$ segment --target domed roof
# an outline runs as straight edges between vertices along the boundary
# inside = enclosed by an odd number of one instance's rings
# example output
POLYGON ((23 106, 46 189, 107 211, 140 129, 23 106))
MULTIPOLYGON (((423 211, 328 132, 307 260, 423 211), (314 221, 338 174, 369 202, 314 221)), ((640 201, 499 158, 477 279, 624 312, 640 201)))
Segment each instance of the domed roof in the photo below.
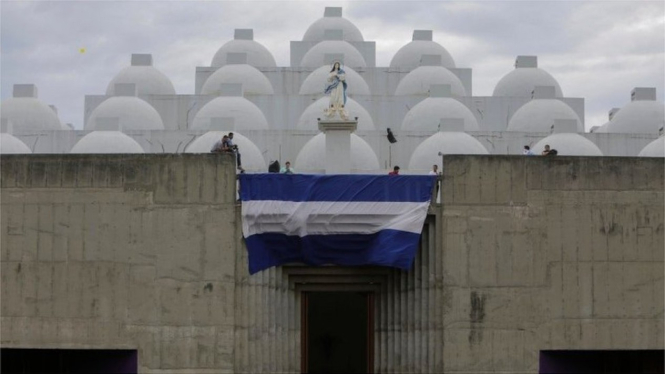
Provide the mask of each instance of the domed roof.
POLYGON ((246 53, 247 57, 247 64, 257 67, 276 67, 276 62, 273 56, 269 50, 261 44, 253 40, 253 31, 250 36, 246 35, 238 36, 241 35, 240 31, 249 31, 247 30, 236 30, 236 39, 230 41, 225 44, 217 51, 212 60, 211 66, 216 67, 220 67, 227 64, 227 54, 232 53, 246 53))
POLYGON ((591 128, 590 132, 593 133, 605 133, 607 132, 607 128, 609 124, 609 122, 607 122, 599 126, 593 127, 591 128))
POLYGON ((438 154, 440 152, 445 155, 456 154, 489 154, 486 148, 477 140, 470 135, 463 132, 439 131, 422 142, 416 149, 412 155, 409 164, 409 171, 414 171, 419 170, 426 171, 431 170, 433 164, 437 164, 441 170, 442 157, 438 154))
MULTIPOLYGON (((303 130, 309 129, 314 130, 318 130, 318 122, 317 118, 325 119, 323 111, 328 105, 329 101, 329 97, 322 97, 307 107, 300 117, 297 126, 298 129, 303 130)), ((350 98, 347 98, 346 110, 350 118, 358 117, 358 130, 373 130, 375 129, 373 121, 370 114, 364 107, 354 100, 350 98)))
POLYGON ((206 80, 201 90, 201 94, 208 95, 218 93, 221 84, 242 84, 243 93, 247 94, 272 95, 274 92, 272 85, 266 76, 253 66, 246 64, 230 64, 222 67, 217 70, 206 80))
POLYGON ((627 104, 616 113, 605 129, 605 132, 612 133, 631 133, 654 134, 658 134, 660 129, 665 125, 665 105, 661 102, 656 101, 636 100, 627 104))
POLYGON ((658 157, 662 158, 665 157, 665 136, 661 136, 661 137, 657 139, 645 146, 639 154, 638 157, 658 157))
POLYGON ((135 84, 139 95, 175 95, 176 93, 173 84, 167 76, 152 66, 152 56, 145 54, 132 54, 131 66, 126 67, 119 72, 111 81, 107 86, 106 95, 112 96, 115 95, 115 84, 135 84))
POLYGON ((429 97, 420 102, 410 109, 403 120, 401 130, 428 131, 438 131, 440 122, 442 118, 459 118, 464 120, 464 131, 479 131, 480 129, 476 118, 468 107, 456 100, 448 97, 429 97))
POLYGON ((8 133, 0 133, 0 154, 28 154, 32 153, 29 147, 19 139, 12 135, 8 133))
MULTIPOLYGON (((327 83, 327 81, 331 68, 330 66, 322 66, 309 74, 302 84, 299 93, 300 95, 315 94, 322 94, 327 83)), ((370 95, 370 91, 369 87, 363 78, 353 69, 345 66, 344 69, 346 73, 346 81, 348 85, 347 90, 347 95, 351 95, 355 94, 360 95, 370 95)))
POLYGON ((579 134, 575 133, 554 133, 542 139, 530 148, 537 154, 544 149, 545 145, 550 145, 551 148, 557 150, 559 156, 603 156, 601 150, 591 141, 579 134))
POLYGON ((413 40, 399 49, 390 62, 390 68, 406 68, 419 66, 423 55, 441 55, 441 66, 448 68, 455 68, 455 63, 449 52, 442 46, 438 43, 431 40, 413 40))
POLYGON ((349 43, 345 41, 331 40, 320 42, 312 47, 302 58, 300 66, 312 68, 319 68, 323 65, 328 65, 324 63, 326 53, 327 54, 344 54, 344 65, 356 68, 360 67, 364 69, 367 65, 365 59, 357 49, 349 43))
MULTIPOLYGON (((308 141, 299 153, 294 164, 295 169, 299 171, 320 171, 325 169, 326 150, 325 133, 320 133, 308 141)), ((379 169, 379 163, 376 155, 370 145, 357 135, 351 133, 350 144, 350 149, 351 171, 366 171, 379 169)))
POLYGON ((564 97, 559 84, 554 77, 547 72, 537 67, 535 68, 518 68, 512 71, 501 78, 494 89, 493 96, 510 97, 532 97, 533 90, 538 86, 551 86, 555 88, 555 97, 564 97))
POLYGON ((550 132, 555 120, 577 120, 577 132, 584 132, 583 124, 573 109, 563 102, 557 99, 533 99, 518 109, 513 115, 510 120, 506 131, 539 132, 550 132))
MULTIPOLYGON (((234 131, 233 143, 237 145, 242 158, 242 164, 243 168, 249 171, 261 171, 265 172, 267 169, 266 163, 261 151, 251 140, 239 133, 234 131)), ((219 131, 210 131, 195 139, 186 149, 184 153, 209 153, 214 144, 229 132, 219 131)))
POLYGON ((145 153, 139 143, 127 135, 119 131, 93 131, 86 135, 77 142, 69 153, 76 154, 122 154, 145 153))
POLYGON ((86 129, 95 130, 98 118, 107 117, 118 117, 123 130, 163 130, 164 126, 161 118, 158 112, 147 102, 137 97, 131 96, 115 96, 107 99, 96 107, 90 115, 86 129))
POLYGON ((250 101, 242 97, 237 97, 223 96, 214 99, 203 106, 196 115, 190 128, 193 129, 209 129, 212 118, 233 118, 234 123, 233 128, 229 128, 229 131, 238 130, 237 131, 258 129, 263 130, 269 128, 266 118, 260 109, 250 101))
POLYGON ((364 41, 362 34, 358 28, 352 22, 340 16, 337 17, 325 16, 312 23, 304 34, 303 41, 314 41, 319 42, 325 40, 325 30, 342 30, 342 37, 344 41, 355 42, 360 42, 364 41))
POLYGON ((463 97, 467 95, 465 89, 459 78, 449 70, 441 66, 420 66, 403 77, 396 89, 395 95, 428 95, 431 84, 447 84, 451 86, 452 95, 458 97, 463 97))
POLYGON ((63 126, 54 110, 40 100, 36 97, 14 97, 4 100, 0 105, 0 118, 10 121, 13 125, 14 131, 31 131, 54 130, 62 130, 63 126))

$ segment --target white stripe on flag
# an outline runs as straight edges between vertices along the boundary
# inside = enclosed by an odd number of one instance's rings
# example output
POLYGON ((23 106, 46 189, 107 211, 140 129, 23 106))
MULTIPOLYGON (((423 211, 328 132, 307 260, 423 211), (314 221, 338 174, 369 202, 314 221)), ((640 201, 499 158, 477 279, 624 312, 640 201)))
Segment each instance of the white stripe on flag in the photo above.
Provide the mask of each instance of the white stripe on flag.
POLYGON ((313 234, 372 234, 387 229, 399 230, 419 234, 421 233, 429 202, 368 202, 346 201, 330 202, 326 201, 308 202, 277 201, 271 200, 253 200, 242 202, 243 233, 246 238, 254 234, 269 233, 280 233, 292 236, 296 235, 301 237, 313 234))

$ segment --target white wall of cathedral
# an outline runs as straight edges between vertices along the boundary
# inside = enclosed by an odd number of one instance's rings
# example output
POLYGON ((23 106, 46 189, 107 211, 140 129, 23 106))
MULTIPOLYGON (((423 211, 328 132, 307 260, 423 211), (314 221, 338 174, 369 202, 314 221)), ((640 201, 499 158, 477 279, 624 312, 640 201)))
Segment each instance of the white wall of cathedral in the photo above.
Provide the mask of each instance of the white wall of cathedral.
MULTIPOLYGON (((315 130, 248 130, 239 132, 254 142, 262 153, 266 161, 279 160, 283 163, 288 160, 293 162, 307 141, 319 133, 315 130)), ((356 133, 368 143, 377 155, 381 167, 386 170, 393 165, 400 165, 404 170, 408 165, 410 158, 417 147, 435 131, 419 132, 407 132, 396 129, 394 132, 399 142, 390 146, 383 131, 357 131, 356 133)), ((124 131, 134 139, 149 153, 182 153, 191 142, 208 130, 184 130, 180 131, 155 130, 151 131, 124 131)), ((584 133, 580 134, 598 146, 605 156, 637 156, 644 147, 656 139, 659 135, 647 134, 584 133)), ((12 134, 27 145, 35 153, 69 153, 76 142, 91 131, 78 130, 68 131, 53 131, 25 132, 12 134)), ((491 154, 504 154, 520 155, 524 145, 534 145, 540 140, 550 135, 549 133, 500 132, 493 131, 468 132, 483 144, 491 154)), ((534 149, 537 153, 542 150, 534 149)))
MULTIPOLYGON (((372 67, 368 68, 352 68, 361 75, 368 85, 373 95, 382 96, 392 96, 402 78, 414 69, 407 68, 372 67)), ((275 90, 275 95, 292 94, 297 95, 303 82, 316 69, 304 67, 277 67, 273 68, 258 68, 270 81, 275 90)), ((472 96, 472 69, 468 68, 452 68, 448 69, 459 78, 465 89, 467 95, 472 96)), ((197 67, 195 78, 195 94, 200 93, 204 83, 217 69, 216 67, 197 67)), ((321 83, 322 88, 325 81, 321 83)))
MULTIPOLYGON (((296 128, 301 115, 308 106, 324 95, 296 95, 245 95, 245 98, 257 105, 268 120, 271 129, 286 130, 296 128)), ((161 116, 166 130, 188 130, 197 112, 207 103, 215 98, 215 96, 185 95, 139 96, 153 106, 161 116)), ((369 112, 378 131, 388 128, 399 129, 408 111, 428 96, 405 96, 349 95, 369 112)), ((481 129, 488 131, 504 131, 513 113, 530 100, 529 98, 483 97, 465 97, 457 99, 469 108, 476 118, 481 129)), ((87 95, 85 99, 85 123, 84 128, 88 128, 88 118, 94 109, 109 97, 100 95, 87 95)), ((584 122, 584 100, 579 98, 564 98, 560 100, 569 105, 584 122)))

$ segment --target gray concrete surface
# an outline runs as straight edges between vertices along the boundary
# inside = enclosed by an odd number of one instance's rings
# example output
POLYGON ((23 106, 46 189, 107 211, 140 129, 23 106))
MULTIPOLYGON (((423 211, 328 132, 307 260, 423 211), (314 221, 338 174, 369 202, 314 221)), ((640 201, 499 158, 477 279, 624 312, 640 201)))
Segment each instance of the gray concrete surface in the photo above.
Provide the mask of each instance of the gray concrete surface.
POLYGON ((210 155, 57 155, 2 156, 1 162, 1 277, 0 342, 3 347, 57 348, 137 348, 141 373, 300 372, 300 291, 321 287, 328 289, 363 289, 375 292, 374 366, 378 372, 537 373, 540 349, 664 349, 663 159, 630 158, 555 158, 507 156, 446 156, 443 169, 442 204, 431 206, 420 250, 411 272, 376 268, 312 268, 294 265, 274 268, 249 277, 240 228, 233 160, 228 156, 210 155))

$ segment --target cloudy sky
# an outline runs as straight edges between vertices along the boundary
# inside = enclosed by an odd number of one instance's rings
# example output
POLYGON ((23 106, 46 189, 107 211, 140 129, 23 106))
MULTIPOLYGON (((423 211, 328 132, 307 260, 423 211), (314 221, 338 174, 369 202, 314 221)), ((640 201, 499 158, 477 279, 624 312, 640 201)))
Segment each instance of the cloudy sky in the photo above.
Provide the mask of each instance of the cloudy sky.
POLYGON ((387 66, 395 52, 410 40, 414 29, 433 29, 434 39, 450 52, 458 67, 473 68, 473 96, 490 96, 499 79, 512 70, 516 55, 538 55, 539 66, 549 72, 559 81, 565 96, 586 98, 586 128, 606 122, 608 109, 626 105, 633 87, 657 87, 658 100, 663 101, 665 81, 665 1, 348 1, 344 2, 314 1, 2 1, 0 5, 0 93, 3 100, 11 97, 12 85, 18 83, 33 83, 38 86, 40 99, 59 108, 61 121, 83 127, 83 103, 85 94, 103 94, 108 83, 118 71, 129 64, 131 53, 152 53, 155 66, 171 78, 178 93, 193 94, 195 66, 208 66, 217 49, 233 38, 234 28, 254 28, 255 39, 273 52, 279 66, 289 66, 289 40, 301 40, 308 26, 322 16, 325 6, 342 6, 345 17, 359 27, 366 41, 376 41, 377 66, 387 66))

